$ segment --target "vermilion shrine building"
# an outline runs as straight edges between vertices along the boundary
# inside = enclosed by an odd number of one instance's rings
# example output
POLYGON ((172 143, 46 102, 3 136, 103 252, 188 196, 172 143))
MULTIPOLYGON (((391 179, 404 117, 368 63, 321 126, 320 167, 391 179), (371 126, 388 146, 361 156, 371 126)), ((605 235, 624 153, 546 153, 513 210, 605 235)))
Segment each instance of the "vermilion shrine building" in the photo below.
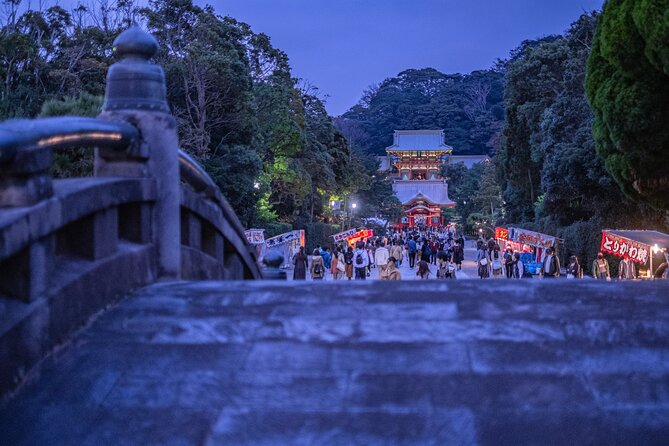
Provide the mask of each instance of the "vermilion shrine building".
POLYGON ((468 167, 487 158, 486 156, 452 156, 453 148, 444 143, 444 130, 395 130, 394 135, 394 144, 386 148, 387 157, 380 157, 380 171, 397 171, 397 176, 393 183, 393 190, 402 204, 405 214, 400 223, 405 226, 436 226, 444 224, 444 219, 441 213, 443 207, 454 207, 455 203, 448 197, 448 183, 440 174, 442 165, 451 162, 462 162, 468 167))

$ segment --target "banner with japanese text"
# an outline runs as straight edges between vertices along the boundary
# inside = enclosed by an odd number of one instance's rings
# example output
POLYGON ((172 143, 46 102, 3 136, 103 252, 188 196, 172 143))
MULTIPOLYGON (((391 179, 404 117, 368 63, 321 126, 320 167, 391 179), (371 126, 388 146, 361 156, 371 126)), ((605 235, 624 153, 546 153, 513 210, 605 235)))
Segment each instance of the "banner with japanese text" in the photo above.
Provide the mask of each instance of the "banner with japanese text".
POLYGON ((500 240, 509 240, 509 231, 505 228, 500 227, 496 227, 495 230, 495 239, 500 240))
POLYGON ((334 242, 337 243, 343 240, 351 237, 355 235, 357 231, 358 230, 354 228, 343 232, 335 234, 332 237, 334 238, 334 242))
POLYGON ((640 264, 644 264, 648 261, 650 250, 650 246, 604 231, 603 230, 600 251, 624 258, 627 257, 633 261, 640 264))
POLYGON ((291 242, 296 241, 301 239, 301 230, 296 230, 286 233, 270 238, 266 240, 266 247, 269 249, 280 245, 287 244, 291 242))
POLYGON ((257 245, 265 243, 264 233, 264 229, 250 229, 245 231, 245 235, 249 243, 253 245, 257 245))
POLYGON ((511 228, 509 239, 520 243, 536 247, 543 248, 554 247, 556 238, 545 234, 518 228, 511 228))

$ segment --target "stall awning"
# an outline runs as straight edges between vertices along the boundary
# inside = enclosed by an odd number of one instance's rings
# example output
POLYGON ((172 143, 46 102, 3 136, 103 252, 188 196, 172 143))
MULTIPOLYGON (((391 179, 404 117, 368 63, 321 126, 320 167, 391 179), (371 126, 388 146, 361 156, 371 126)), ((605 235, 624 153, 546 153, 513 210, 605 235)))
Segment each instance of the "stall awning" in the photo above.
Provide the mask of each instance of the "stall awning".
POLYGON ((607 230, 602 230, 602 240, 600 246, 601 251, 624 258, 629 258, 635 262, 641 264, 645 264, 650 258, 652 248, 656 245, 660 249, 669 247, 669 235, 657 231, 645 230, 607 230))
POLYGON ((614 230, 606 229, 602 232, 606 232, 615 235, 647 245, 651 247, 657 244, 659 248, 669 248, 669 235, 658 231, 650 230, 614 230))

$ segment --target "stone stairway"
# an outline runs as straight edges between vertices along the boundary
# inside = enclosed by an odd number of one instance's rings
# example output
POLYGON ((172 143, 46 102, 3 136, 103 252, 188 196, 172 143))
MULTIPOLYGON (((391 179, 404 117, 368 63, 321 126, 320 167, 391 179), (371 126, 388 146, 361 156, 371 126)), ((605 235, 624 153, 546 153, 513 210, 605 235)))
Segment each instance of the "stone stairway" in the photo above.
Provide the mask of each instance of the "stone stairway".
POLYGON ((0 411, 0 445, 187 445, 194 444, 223 445, 392 445, 667 444, 669 428, 669 289, 664 283, 608 283, 556 281, 419 281, 394 283, 190 282, 161 283, 138 291, 82 329, 72 342, 48 356, 0 411))

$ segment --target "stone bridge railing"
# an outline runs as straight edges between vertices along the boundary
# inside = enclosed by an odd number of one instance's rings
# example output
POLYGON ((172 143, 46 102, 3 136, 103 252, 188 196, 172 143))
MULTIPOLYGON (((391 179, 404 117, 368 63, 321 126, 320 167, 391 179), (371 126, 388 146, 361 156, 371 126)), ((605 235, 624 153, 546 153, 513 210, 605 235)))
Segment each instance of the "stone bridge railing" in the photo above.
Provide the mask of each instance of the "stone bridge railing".
POLYGON ((247 243, 239 220, 212 180, 197 163, 180 150, 175 120, 168 111, 163 70, 149 61, 158 48, 155 39, 134 26, 120 35, 113 44, 120 60, 109 68, 103 113, 97 118, 54 118, 0 122, 0 364, 0 395, 15 387, 31 367, 93 314, 131 290, 163 279, 259 279, 261 275, 254 253, 247 243), (95 147, 94 177, 52 180, 49 173, 53 158, 53 150, 73 147, 95 147))

